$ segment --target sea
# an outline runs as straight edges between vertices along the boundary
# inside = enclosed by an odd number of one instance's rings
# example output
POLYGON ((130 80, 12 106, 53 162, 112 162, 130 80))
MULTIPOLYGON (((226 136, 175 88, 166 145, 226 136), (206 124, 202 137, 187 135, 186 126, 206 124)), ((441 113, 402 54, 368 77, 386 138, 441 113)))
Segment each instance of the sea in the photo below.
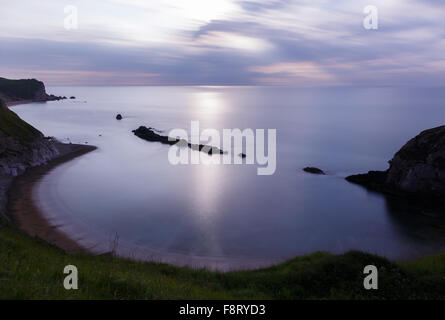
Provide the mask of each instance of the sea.
MULTIPOLYGON (((344 180, 347 175, 387 169, 390 158, 408 141, 423 130, 445 124, 445 91, 441 88, 333 87, 312 88, 290 87, 159 86, 103 87, 54 87, 46 88, 52 94, 77 98, 59 101, 27 104, 13 107, 13 111, 45 134, 63 142, 93 145, 99 149, 57 167, 40 180, 34 191, 34 200, 52 225, 95 253, 112 252, 129 258, 222 270, 251 269, 278 263, 296 256, 321 251, 339 254, 352 250, 359 250, 397 260, 407 260, 432 254, 445 249, 445 221, 428 215, 419 208, 413 208, 402 200, 367 190, 344 180), (166 136, 175 129, 182 129, 191 138, 198 138, 192 128, 192 123, 199 123, 200 130, 211 129, 222 133, 224 129, 275 130, 276 137, 266 150, 277 157, 273 174, 258 175, 259 163, 223 163, 175 164, 171 162, 170 146, 140 139, 131 132, 141 126, 152 127, 166 136), (315 175, 302 171, 308 165, 325 170, 326 175, 315 175), (115 120, 118 113, 123 119, 115 120)), ((244 147, 251 146, 252 141, 245 141, 244 147)))

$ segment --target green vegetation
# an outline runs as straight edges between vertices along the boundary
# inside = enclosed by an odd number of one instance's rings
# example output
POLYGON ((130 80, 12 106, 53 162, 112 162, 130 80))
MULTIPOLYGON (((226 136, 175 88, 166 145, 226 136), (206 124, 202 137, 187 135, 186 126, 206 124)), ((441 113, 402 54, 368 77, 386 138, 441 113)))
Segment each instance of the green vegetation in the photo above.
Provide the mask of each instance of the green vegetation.
POLYGON ((350 252, 343 255, 333 255, 326 253, 319 253, 298 257, 276 266, 260 270, 224 273, 176 267, 163 264, 138 262, 107 256, 94 256, 85 254, 71 255, 40 241, 19 233, 3 220, 0 225, 0 299, 249 299, 445 299, 445 254, 440 254, 411 262, 401 263, 394 263, 380 257, 358 252, 350 252), (379 270, 379 290, 367 291, 363 289, 363 267, 369 264, 375 264, 379 270), (79 273, 79 290, 65 290, 62 285, 64 277, 63 268, 70 264, 77 266, 79 273))
POLYGON ((8 101, 25 100, 31 100, 35 98, 36 92, 39 92, 44 86, 43 82, 33 79, 9 80, 11 79, 0 78, 0 92, 3 98, 8 101))
POLYGON ((23 143, 31 142, 35 139, 43 135, 36 129, 21 119, 12 111, 5 107, 4 103, 0 99, 0 130, 5 134, 14 138, 23 143))

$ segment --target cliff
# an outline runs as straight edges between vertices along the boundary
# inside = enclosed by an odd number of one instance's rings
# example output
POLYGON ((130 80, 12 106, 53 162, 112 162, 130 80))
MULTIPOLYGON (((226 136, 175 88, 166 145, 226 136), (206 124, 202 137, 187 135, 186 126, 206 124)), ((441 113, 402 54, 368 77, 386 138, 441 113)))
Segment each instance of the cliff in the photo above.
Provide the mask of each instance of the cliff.
POLYGON ((346 178, 348 181, 362 185, 370 189, 406 197, 430 201, 445 205, 445 126, 442 126, 426 130, 407 142, 394 156, 389 162, 390 166, 386 171, 371 171, 366 174, 353 175, 346 178))
POLYGON ((57 100, 66 99, 66 97, 61 97, 47 94, 44 83, 35 79, 31 79, 11 80, 3 78, 0 78, 0 98, 6 103, 25 101, 50 101, 57 100))
POLYGON ((417 193, 439 197, 445 197, 445 125, 439 127, 423 131, 417 136, 409 141, 398 151, 390 162, 390 167, 387 172, 386 183, 407 192, 413 193, 417 193))
POLYGON ((4 102, 0 99, 0 213, 4 212, 6 201, 6 191, 14 177, 22 173, 29 167, 37 166, 45 163, 59 154, 57 147, 56 142, 49 138, 45 138, 41 132, 22 120, 13 112, 7 108, 4 102))

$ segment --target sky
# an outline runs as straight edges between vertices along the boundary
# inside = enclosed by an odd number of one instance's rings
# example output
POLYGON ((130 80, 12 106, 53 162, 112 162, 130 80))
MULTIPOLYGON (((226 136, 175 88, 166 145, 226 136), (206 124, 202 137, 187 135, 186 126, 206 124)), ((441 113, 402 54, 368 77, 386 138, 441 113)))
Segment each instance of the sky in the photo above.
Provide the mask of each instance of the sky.
POLYGON ((70 0, 0 0, 0 77, 15 78, 37 78, 49 85, 282 85, 315 86, 357 85, 370 86, 442 86, 445 80, 445 0, 267 0, 258 1, 250 0, 70 0), (362 23, 368 15, 363 11, 369 4, 378 9, 378 28, 369 30, 362 23), (77 27, 73 28, 73 12, 77 10, 77 27))

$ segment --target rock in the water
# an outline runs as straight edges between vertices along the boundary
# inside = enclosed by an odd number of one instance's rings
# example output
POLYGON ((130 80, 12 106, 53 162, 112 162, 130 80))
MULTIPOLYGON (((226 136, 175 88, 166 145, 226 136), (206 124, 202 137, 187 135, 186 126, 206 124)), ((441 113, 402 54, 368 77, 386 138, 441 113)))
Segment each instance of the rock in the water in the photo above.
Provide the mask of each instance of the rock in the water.
POLYGON ((356 175, 345 178, 349 181, 360 184, 376 190, 395 193, 404 193, 408 195, 413 195, 437 198, 443 198, 445 195, 445 126, 440 126, 422 132, 417 136, 406 143, 394 156, 390 163, 389 169, 385 171, 370 171, 368 174, 356 175))
POLYGON ((302 170, 309 173, 316 174, 325 175, 324 171, 318 168, 314 167, 307 167, 302 170))
POLYGON ((70 99, 76 99, 76 97, 75 96, 71 96, 70 99))
POLYGON ((117 114, 116 119, 118 120, 122 120, 122 118, 123 118, 121 114, 117 114))
POLYGON ((144 126, 140 126, 137 130, 133 130, 133 133, 140 138, 152 142, 160 142, 164 144, 171 145, 183 146, 183 147, 187 146, 193 150, 208 153, 209 155, 218 154, 226 154, 226 152, 216 147, 200 144, 192 144, 183 139, 181 139, 165 136, 159 135, 152 127, 148 128, 144 126))

